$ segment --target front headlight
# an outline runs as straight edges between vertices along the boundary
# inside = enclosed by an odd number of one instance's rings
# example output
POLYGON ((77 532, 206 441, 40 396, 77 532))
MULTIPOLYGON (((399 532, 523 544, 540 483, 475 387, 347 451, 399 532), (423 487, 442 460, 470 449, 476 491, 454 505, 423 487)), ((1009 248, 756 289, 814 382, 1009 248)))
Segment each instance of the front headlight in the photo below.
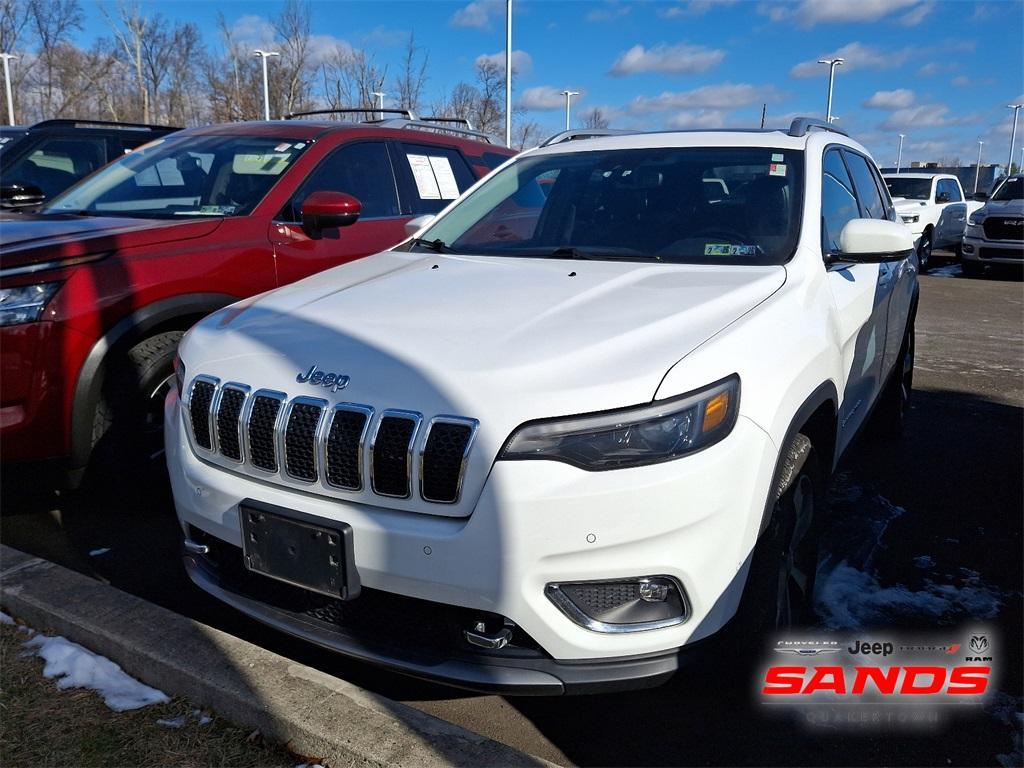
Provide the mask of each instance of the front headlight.
POLYGON ((710 446, 728 435, 736 421, 739 402, 739 376, 733 375, 699 391, 682 396, 633 407, 592 414, 526 423, 517 429, 507 442, 499 458, 505 460, 543 459, 560 461, 591 471, 605 470, 653 464, 674 459, 710 446))
POLYGON ((0 326, 7 326, 32 322, 39 320, 45 307, 60 287, 60 282, 16 287, 6 287, 0 288, 0 326))
POLYGON ((981 225, 983 223, 985 216, 979 212, 973 212, 969 217, 968 222, 970 225, 977 226, 981 225))
POLYGON ((912 214, 902 215, 901 213, 901 218, 904 224, 909 224, 918 223, 920 218, 919 214, 912 214))

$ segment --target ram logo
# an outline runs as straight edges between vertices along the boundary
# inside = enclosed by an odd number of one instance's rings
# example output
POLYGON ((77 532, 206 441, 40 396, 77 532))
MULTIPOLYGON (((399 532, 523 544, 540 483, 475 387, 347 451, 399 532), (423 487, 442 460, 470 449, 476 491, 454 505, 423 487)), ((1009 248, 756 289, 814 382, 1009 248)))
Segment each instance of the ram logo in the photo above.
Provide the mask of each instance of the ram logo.
POLYGON ((972 651, 979 654, 983 653, 989 649, 989 641, 985 635, 972 635, 969 642, 969 646, 972 651))

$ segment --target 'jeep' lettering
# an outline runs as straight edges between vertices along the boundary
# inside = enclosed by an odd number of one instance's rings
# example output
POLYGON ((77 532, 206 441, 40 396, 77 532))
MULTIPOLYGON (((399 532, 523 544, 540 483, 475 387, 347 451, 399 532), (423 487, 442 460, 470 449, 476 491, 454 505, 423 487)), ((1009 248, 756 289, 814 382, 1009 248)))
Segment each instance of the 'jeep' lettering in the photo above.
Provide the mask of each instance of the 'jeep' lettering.
POLYGON ((333 392, 337 392, 347 387, 350 381, 350 377, 346 375, 331 373, 326 373, 319 370, 315 363, 304 373, 300 372, 296 377, 296 381, 301 384, 308 383, 315 386, 321 386, 329 389, 333 392))

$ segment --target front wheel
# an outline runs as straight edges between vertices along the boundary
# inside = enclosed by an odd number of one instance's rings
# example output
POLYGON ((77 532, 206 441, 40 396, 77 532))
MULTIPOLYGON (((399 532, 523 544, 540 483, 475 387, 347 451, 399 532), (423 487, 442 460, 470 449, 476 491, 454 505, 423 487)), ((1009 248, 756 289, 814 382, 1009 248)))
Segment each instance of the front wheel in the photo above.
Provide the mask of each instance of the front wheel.
POLYGON ((797 434, 787 451, 787 461, 793 469, 790 482, 774 504, 770 521, 755 547, 736 622, 742 634, 756 633, 761 634, 806 625, 813 620, 813 596, 819 557, 819 542, 823 510, 822 505, 824 485, 816 453, 809 439, 804 434, 797 434))
POLYGON ((930 269, 932 257, 933 239, 931 230, 926 230, 922 235, 918 248, 919 270, 920 274, 925 274, 930 269))

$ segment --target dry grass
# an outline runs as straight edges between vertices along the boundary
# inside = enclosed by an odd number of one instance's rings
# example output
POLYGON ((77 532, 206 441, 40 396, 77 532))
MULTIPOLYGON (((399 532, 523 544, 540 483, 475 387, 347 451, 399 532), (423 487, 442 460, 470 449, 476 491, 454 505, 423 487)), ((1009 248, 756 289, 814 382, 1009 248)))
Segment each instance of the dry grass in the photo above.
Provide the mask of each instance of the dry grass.
POLYGON ((214 717, 213 722, 202 727, 192 716, 180 730, 159 725, 155 721, 189 715, 196 708, 180 699, 130 712, 113 713, 95 692, 83 689, 57 690, 55 682, 42 677, 43 661, 35 656, 25 657, 21 646, 28 636, 7 624, 0 627, 0 764, 5 768, 63 766, 170 766, 186 768, 205 766, 292 766, 301 761, 281 747, 263 745, 258 738, 250 740, 250 732, 214 717))

